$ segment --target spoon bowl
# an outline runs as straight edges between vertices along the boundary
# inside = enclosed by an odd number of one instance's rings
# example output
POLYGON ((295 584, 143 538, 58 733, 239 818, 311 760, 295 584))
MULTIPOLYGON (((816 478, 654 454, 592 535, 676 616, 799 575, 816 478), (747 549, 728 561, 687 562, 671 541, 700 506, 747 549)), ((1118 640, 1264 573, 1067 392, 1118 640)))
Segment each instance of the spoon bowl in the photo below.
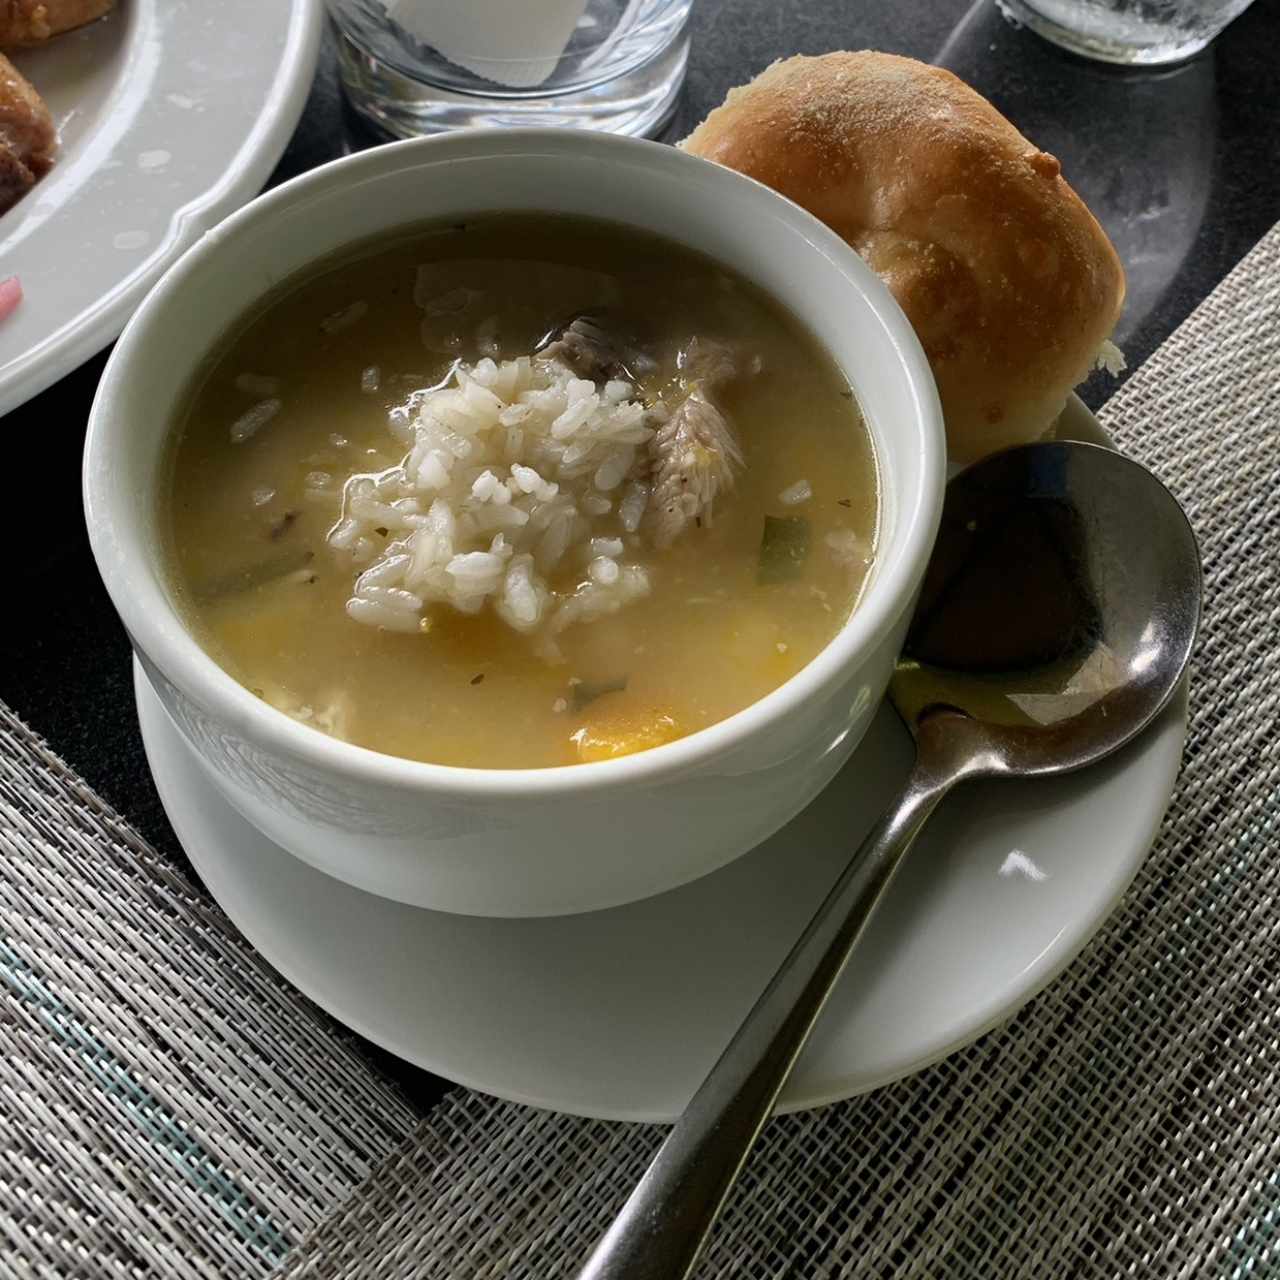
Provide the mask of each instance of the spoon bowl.
POLYGON ((1141 732, 1169 703, 1189 658, 1198 624, 1201 589, 1199 558, 1193 531, 1174 497, 1139 464, 1099 445, 1054 441, 1008 449, 959 474, 948 486, 937 543, 890 690, 891 700, 917 740, 926 723, 945 717, 928 732, 962 736, 970 747, 984 741, 991 773, 1031 776, 1078 769, 1115 751, 1141 732))

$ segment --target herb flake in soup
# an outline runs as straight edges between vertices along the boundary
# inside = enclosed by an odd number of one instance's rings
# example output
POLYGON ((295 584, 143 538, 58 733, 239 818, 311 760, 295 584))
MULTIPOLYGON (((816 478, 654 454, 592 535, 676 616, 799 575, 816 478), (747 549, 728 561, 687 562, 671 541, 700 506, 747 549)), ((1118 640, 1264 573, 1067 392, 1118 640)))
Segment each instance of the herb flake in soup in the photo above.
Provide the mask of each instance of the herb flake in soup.
POLYGON ((488 215, 359 247, 285 284, 240 323, 206 365, 181 421, 166 477, 174 589, 198 639, 226 670, 269 704, 318 730, 388 754, 455 766, 516 769, 595 761, 659 745, 713 724, 759 700, 801 669, 832 639, 856 604, 872 564, 880 503, 872 443, 847 383, 822 345, 758 288, 709 259, 660 238, 589 220, 526 215, 488 215))

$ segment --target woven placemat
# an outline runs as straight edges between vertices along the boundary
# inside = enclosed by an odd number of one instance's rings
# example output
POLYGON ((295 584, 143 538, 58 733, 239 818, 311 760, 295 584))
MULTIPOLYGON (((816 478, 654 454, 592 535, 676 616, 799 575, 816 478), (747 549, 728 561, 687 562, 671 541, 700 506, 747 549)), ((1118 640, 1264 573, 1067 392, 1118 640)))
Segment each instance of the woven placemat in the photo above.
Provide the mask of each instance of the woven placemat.
MULTIPOLYGON (((1280 228, 1275 229, 1121 391, 1102 416, 1121 444, 1164 476, 1186 506, 1203 544, 1208 591, 1184 770, 1158 845, 1119 909, 1070 970, 1012 1021, 936 1067, 859 1100, 770 1122, 700 1269, 706 1277, 1247 1277, 1280 1268, 1280 651, 1280 228)), ((0 1273, 7 1276, 252 1277, 376 1280, 570 1276, 644 1168, 661 1130, 557 1116, 457 1090, 420 1123, 347 1038, 260 961, 207 899, 102 803, 14 717, 0 709, 0 1273)))
POLYGON ((346 1034, 308 1004, 240 939, 217 908, 133 832, 13 715, 0 706, 0 1274, 17 1276, 218 1278, 265 1275, 403 1140, 416 1119, 410 1108, 370 1068, 346 1034))

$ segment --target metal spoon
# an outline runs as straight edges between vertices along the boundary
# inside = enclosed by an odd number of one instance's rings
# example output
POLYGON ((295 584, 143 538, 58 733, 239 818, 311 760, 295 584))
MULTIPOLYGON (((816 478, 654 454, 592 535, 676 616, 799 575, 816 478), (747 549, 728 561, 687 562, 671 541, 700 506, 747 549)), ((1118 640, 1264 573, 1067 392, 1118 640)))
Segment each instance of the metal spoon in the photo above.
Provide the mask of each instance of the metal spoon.
POLYGON ((844 966, 916 835, 944 795, 962 779, 1037 776, 1077 769, 1111 754, 1145 728, 1170 701, 1188 662, 1199 618, 1201 577, 1195 538, 1177 502, 1149 472, 1127 458, 1095 445, 1058 442, 1023 446, 996 455, 962 473, 948 486, 940 533, 889 695, 916 739, 917 759, 898 802, 877 822, 671 1132, 581 1273, 580 1280, 677 1280, 690 1274, 699 1250, 844 966))

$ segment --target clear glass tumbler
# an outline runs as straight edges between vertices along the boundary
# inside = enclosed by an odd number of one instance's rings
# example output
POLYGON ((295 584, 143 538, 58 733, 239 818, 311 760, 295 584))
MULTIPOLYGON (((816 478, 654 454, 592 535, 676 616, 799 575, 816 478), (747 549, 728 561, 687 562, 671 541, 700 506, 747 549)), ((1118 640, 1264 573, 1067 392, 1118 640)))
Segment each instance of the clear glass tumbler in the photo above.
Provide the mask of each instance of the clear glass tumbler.
POLYGON ((1253 0, 995 0, 1003 14, 1069 50, 1097 60, 1134 65, 1161 65, 1182 61, 1201 51, 1235 18, 1247 8, 1253 0))
POLYGON ((385 131, 404 138, 472 126, 555 125, 598 129, 639 136, 655 134, 672 114, 685 73, 691 0, 327 0, 338 35, 342 78, 354 109, 385 131))

